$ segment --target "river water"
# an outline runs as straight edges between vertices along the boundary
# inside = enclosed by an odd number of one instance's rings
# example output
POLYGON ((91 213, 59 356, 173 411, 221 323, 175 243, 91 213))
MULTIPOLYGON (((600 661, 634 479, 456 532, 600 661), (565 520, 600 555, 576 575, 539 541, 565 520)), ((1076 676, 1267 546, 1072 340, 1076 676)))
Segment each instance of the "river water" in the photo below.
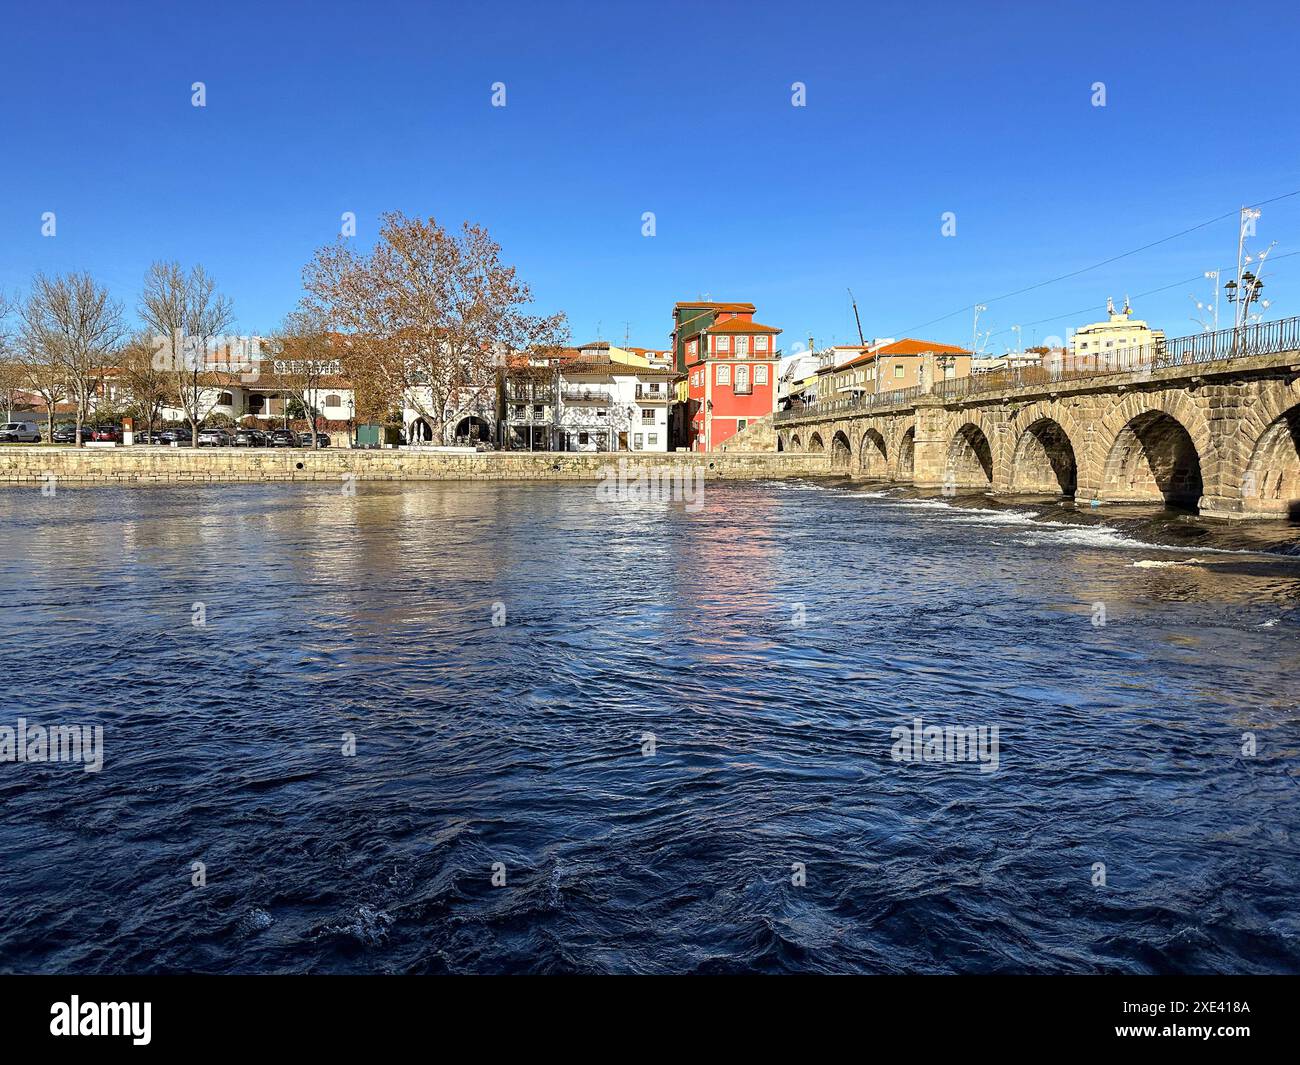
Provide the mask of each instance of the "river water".
POLYGON ((0 970, 22 972, 728 972, 1271 972, 1300 970, 1300 568, 1294 527, 1228 533, 1186 517, 1125 511, 1078 515, 1056 506, 931 499, 839 482, 709 483, 701 509, 678 502, 601 502, 591 484, 360 484, 191 487, 2 492, 0 662, 7 698, 0 725, 102 725, 104 766, 0 761, 0 970), (983 728, 985 761, 947 761, 896 739, 919 718, 924 726, 983 728))

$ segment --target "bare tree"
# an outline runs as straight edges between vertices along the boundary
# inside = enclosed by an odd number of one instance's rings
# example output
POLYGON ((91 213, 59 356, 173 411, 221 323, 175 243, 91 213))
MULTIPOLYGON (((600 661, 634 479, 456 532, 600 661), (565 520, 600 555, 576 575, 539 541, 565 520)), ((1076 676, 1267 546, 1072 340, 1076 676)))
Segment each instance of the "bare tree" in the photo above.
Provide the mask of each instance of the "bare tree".
POLYGON ((6 349, 0 351, 0 403, 6 411, 6 421, 12 421, 15 409, 21 405, 20 397, 26 389, 27 371, 14 352, 6 349))
POLYGON ((500 258, 500 248, 481 227, 466 223, 458 234, 450 234, 433 219, 411 219, 398 212, 384 215, 379 240, 368 255, 357 254, 343 241, 320 249, 303 272, 308 304, 333 329, 350 335, 343 364, 358 387, 400 397, 433 425, 435 440, 441 444, 464 412, 495 404, 498 374, 507 354, 547 343, 558 344, 564 329, 564 315, 542 317, 526 314, 532 292, 500 258))
POLYGON ((64 384, 76 405, 76 444, 82 444, 82 428, 98 385, 112 361, 123 332, 121 306, 111 299, 107 289, 84 272, 52 276, 38 274, 33 282, 32 290, 20 311, 24 340, 27 347, 49 361, 62 367, 64 384))
POLYGON ((337 376, 340 370, 338 350, 333 337, 319 312, 309 307, 303 307, 289 314, 274 339, 276 360, 275 364, 276 378, 286 391, 303 406, 311 421, 312 448, 318 450, 317 421, 322 391, 328 378, 337 376))
POLYGON ((142 321, 155 333, 157 367, 167 375, 169 391, 175 396, 191 427, 191 445, 196 446, 200 427, 217 404, 222 390, 231 386, 238 376, 238 371, 218 353, 210 351, 211 343, 227 331, 235 318, 230 300, 216 291, 216 283, 200 265, 186 273, 176 262, 154 262, 147 271, 139 311, 142 321))
POLYGON ((12 337, 10 327, 11 306, 4 294, 0 292, 0 400, 6 411, 6 421, 12 421, 14 409, 19 405, 19 397, 25 386, 27 374, 25 368, 18 358, 12 346, 12 337))
POLYGON ((155 346, 145 333, 135 336, 121 351, 120 362, 123 379, 133 400, 146 422, 149 439, 153 439, 154 424, 161 420, 162 409, 172 396, 170 374, 159 367, 155 358, 155 346))
POLYGON ((16 361, 21 368, 24 387, 39 397, 45 406, 47 442, 53 443, 54 416, 58 405, 69 396, 65 369, 62 363, 41 349, 30 345, 24 335, 16 355, 16 361))

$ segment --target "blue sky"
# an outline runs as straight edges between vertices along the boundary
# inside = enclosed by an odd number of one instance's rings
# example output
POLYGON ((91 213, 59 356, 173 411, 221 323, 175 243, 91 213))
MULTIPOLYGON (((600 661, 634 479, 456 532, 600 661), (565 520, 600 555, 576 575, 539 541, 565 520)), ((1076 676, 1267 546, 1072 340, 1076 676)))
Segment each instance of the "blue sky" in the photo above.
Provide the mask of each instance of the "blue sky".
MULTIPOLYGON (((702 296, 756 302, 760 320, 784 329, 783 347, 856 338, 846 288, 854 289, 868 336, 920 335, 960 343, 971 340, 971 313, 962 307, 989 302, 980 324, 1000 351, 1022 322, 1025 345, 1097 317, 1109 295, 1133 294, 1136 312, 1174 335, 1195 331, 1191 294, 1209 295, 1202 270, 1235 266, 1236 221, 1230 218, 1080 276, 994 303, 991 299, 1161 239, 1246 204, 1300 190, 1299 89, 1293 70, 1300 8, 1264 2, 1239 17, 1220 4, 1186 3, 1144 13, 1134 4, 956 4, 391 4, 73 4, 5 5, 0 42, 0 288, 20 292, 34 271, 91 270, 133 310, 145 267, 156 257, 206 265, 234 301, 241 332, 270 331, 299 297, 302 265, 338 232, 342 212, 356 212, 360 244, 373 240, 382 210, 485 223, 534 290, 539 311, 565 310, 576 342, 602 337, 664 347, 674 301, 702 296), (207 107, 191 107, 192 82, 206 83, 207 107), (506 83, 507 107, 491 107, 492 83, 506 83), (806 83, 806 107, 790 106, 793 82, 806 83), (57 236, 41 236, 41 215, 56 212, 57 236), (957 236, 941 236, 942 213, 956 213, 957 236), (641 236, 645 211, 656 214, 656 236, 641 236), (1096 81, 1106 84, 1106 107, 1091 106, 1096 81)), ((1300 312, 1300 195, 1264 207, 1256 247, 1277 241, 1265 278, 1273 318, 1300 312)))

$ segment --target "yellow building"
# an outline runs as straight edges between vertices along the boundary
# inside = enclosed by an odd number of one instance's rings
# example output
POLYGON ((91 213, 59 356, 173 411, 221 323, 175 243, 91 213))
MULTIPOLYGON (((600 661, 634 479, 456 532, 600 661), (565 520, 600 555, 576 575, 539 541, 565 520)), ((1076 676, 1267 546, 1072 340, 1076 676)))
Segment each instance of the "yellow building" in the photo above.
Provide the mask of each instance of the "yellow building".
POLYGON ((1089 324, 1077 329, 1071 339, 1070 354, 1074 360, 1089 360, 1097 356, 1104 356, 1124 350, 1162 344, 1165 338, 1164 331, 1151 329, 1146 321, 1131 318, 1131 308, 1127 297, 1122 312, 1115 312, 1113 299, 1107 299, 1108 321, 1089 324))
POLYGON ((910 338, 877 343, 859 350, 862 354, 839 365, 826 367, 818 372, 817 396, 820 401, 849 398, 866 393, 874 393, 914 387, 931 388, 938 381, 969 377, 971 370, 971 352, 960 347, 910 338))

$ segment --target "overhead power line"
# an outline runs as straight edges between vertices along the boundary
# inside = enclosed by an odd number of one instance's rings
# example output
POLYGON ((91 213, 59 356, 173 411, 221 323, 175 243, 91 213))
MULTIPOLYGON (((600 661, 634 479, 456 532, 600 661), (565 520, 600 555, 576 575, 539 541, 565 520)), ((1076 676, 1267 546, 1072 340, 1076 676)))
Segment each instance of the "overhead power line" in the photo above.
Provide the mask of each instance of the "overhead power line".
MULTIPOLYGON (((997 296, 980 299, 942 316, 916 326, 910 327, 897 335, 906 336, 957 316, 972 312, 977 304, 985 306, 1036 290, 1086 273, 1159 246, 1238 215, 1240 207, 1141 246, 1067 273, 997 296)), ((1247 206, 1251 208, 1259 208, 1300 194, 1300 188, 1247 206)))
MULTIPOLYGON (((1204 280, 1204 272, 1191 277, 1132 295, 1132 299, 1139 299, 1204 280)), ((1033 326, 1057 321, 1064 318, 1071 318, 1095 311, 1099 305, 1094 304, 1083 308, 1024 323, 1021 326, 1033 326)), ((1300 255, 1299 251, 1269 257, 1267 261, 1270 265, 1278 261, 1300 255)), ((987 334, 989 338, 1011 332, 1011 326, 987 334)), ((1221 273, 1235 271, 1235 266, 1217 268, 1221 273)))

